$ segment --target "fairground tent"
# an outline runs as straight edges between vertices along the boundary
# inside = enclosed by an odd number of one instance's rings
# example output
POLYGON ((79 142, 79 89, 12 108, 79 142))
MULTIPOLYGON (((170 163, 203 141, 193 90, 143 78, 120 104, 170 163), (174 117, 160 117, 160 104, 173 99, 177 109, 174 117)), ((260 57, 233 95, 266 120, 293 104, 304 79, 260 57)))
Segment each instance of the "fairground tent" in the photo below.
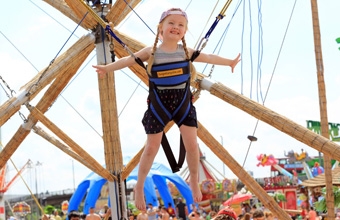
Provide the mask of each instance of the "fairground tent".
MULTIPOLYGON (((188 185, 178 174, 174 173, 168 168, 162 164, 158 163, 153 163, 153 164, 145 182, 144 192, 147 205, 149 202, 155 206, 159 206, 156 193, 156 189, 158 190, 159 194, 163 201, 165 205, 171 203, 173 208, 175 206, 172 197, 169 190, 167 186, 167 181, 171 181, 177 188, 185 200, 187 204, 193 204, 192 192, 188 185)), ((72 196, 69 203, 68 211, 77 210, 85 196, 83 211, 83 213, 88 214, 89 207, 95 207, 96 202, 100 195, 101 188, 108 181, 95 173, 91 173, 79 184, 75 192, 72 196)), ((131 173, 127 180, 137 180, 138 167, 136 167, 131 173)))

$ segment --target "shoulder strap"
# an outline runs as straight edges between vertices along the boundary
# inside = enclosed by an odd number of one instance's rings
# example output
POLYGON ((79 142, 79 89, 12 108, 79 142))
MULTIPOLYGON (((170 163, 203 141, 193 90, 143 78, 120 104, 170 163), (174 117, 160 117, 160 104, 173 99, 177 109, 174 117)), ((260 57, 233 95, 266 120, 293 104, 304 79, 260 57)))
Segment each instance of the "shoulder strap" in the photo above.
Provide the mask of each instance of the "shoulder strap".
POLYGON ((194 51, 194 52, 191 57, 190 59, 192 63, 200 54, 200 52, 201 51, 198 50, 194 51))

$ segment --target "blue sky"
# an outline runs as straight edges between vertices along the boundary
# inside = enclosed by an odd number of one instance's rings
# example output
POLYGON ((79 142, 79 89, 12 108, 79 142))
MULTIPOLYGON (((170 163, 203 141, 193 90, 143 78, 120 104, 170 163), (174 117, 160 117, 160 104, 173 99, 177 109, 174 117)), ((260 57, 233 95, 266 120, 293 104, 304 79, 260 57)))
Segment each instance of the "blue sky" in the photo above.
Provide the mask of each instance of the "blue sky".
MULTIPOLYGON (((251 17, 249 13, 249 1, 237 7, 239 1, 233 1, 224 16, 211 35, 203 53, 218 53, 224 57, 234 58, 238 53, 242 52, 242 61, 232 74, 229 67, 216 66, 212 73, 211 79, 222 83, 234 90, 262 104, 259 94, 265 95, 269 86, 265 106, 306 127, 306 120, 319 120, 319 104, 310 1, 297 1, 289 26, 287 27, 295 1, 263 1, 261 5, 262 17, 262 49, 259 50, 258 2, 251 1, 251 17), (261 91, 256 85, 260 50, 263 54, 261 65, 261 91), (217 44, 220 40, 224 41, 221 50, 217 44), (224 40, 221 34, 229 27, 224 40)), ((59 54, 67 49, 83 35, 90 33, 73 22, 44 2, 33 0, 14 5, 6 0, 0 10, 3 19, 0 25, 0 44, 1 76, 17 94, 22 86, 50 63, 59 54)), ((269 176, 269 167, 257 167, 256 155, 263 153, 272 154, 276 157, 282 157, 285 151, 293 150, 299 152, 303 147, 311 156, 318 156, 316 151, 261 121, 254 132, 259 141, 252 143, 247 159, 245 154, 249 146, 248 135, 253 134, 257 120, 251 116, 211 95, 206 91, 202 91, 196 106, 199 120, 229 152, 247 170, 253 171, 255 177, 269 176)), ((96 52, 93 51, 83 65, 74 79, 45 115, 62 129, 100 163, 104 164, 103 144, 101 137, 101 123, 97 76, 91 65, 96 63, 96 52)), ((153 43, 155 36, 150 30, 155 31, 161 12, 171 7, 187 8, 189 19, 189 31, 186 35, 187 45, 193 48, 206 32, 226 2, 219 2, 213 12, 216 2, 206 1, 197 2, 186 0, 163 1, 145 0, 135 9, 139 17, 132 13, 117 29, 148 45, 153 43), (211 13, 213 18, 208 20, 211 13)), ((91 171, 74 160, 75 175, 73 176, 71 158, 32 132, 10 159, 20 168, 29 158, 35 163, 39 160, 43 165, 37 168, 38 191, 51 191, 73 188, 73 178, 76 186, 91 171)), ((140 122, 146 107, 147 90, 145 85, 138 86, 139 80, 127 69, 116 72, 116 88, 119 119, 120 138, 124 157, 131 157, 142 147, 145 140, 144 129, 140 122)), ((340 123, 339 109, 340 65, 340 45, 334 40, 340 36, 339 15, 340 2, 336 0, 318 2, 329 122, 340 123)), ((1 129, 4 147, 23 122, 18 114, 14 114, 1 129)), ((200 141, 200 146, 208 161, 222 171, 222 162, 200 141)), ((35 169, 25 171, 23 176, 35 192, 35 169)), ((19 179, 8 192, 9 194, 20 193, 29 193, 19 179)), ((177 156, 178 129, 174 126, 168 134, 177 156)), ((195 63, 196 69, 208 75, 212 66, 195 63)), ((165 162, 164 153, 160 150, 155 160, 159 162, 165 162)), ((0 94, 1 104, 8 99, 2 88, 0 94)), ((225 173, 228 178, 236 177, 226 166, 225 173)), ((9 179, 15 175, 13 167, 10 163, 9 179)), ((30 102, 34 106, 39 100, 40 96, 30 102)), ((27 116, 28 112, 23 105, 21 112, 27 116)))

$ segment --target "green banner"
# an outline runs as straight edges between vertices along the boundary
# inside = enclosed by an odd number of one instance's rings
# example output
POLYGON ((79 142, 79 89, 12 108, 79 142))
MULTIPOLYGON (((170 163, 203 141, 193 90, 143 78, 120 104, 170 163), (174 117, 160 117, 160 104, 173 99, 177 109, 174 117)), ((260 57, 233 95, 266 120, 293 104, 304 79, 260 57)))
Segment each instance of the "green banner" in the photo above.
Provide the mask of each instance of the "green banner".
MULTIPOLYGON (((329 123, 329 132, 330 138, 331 140, 336 142, 340 142, 340 137, 339 133, 340 127, 340 123, 329 123)), ((307 128, 312 131, 318 134, 321 134, 321 126, 319 121, 315 121, 307 120, 307 128)))

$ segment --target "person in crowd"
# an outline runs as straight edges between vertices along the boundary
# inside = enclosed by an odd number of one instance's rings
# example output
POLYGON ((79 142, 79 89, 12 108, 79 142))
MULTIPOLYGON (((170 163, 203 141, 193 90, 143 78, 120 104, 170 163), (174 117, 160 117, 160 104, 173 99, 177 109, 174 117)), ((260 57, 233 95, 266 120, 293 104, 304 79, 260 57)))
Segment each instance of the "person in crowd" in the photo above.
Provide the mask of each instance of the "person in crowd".
POLYGON ((106 204, 102 207, 104 208, 100 210, 99 214, 102 219, 108 220, 112 220, 111 214, 111 210, 108 205, 109 204, 106 204))
POLYGON ((53 213, 54 217, 55 220, 62 220, 61 216, 60 216, 58 211, 56 208, 53 213))
POLYGON ((208 215, 207 214, 206 220, 212 220, 210 219, 214 218, 214 216, 218 213, 216 212, 217 211, 211 210, 208 215))
POLYGON ((233 209, 232 209, 228 207, 224 207, 223 209, 219 210, 217 214, 211 219, 214 220, 236 220, 238 219, 236 214, 233 209))
POLYGON ((188 209, 186 205, 182 200, 182 198, 178 198, 178 202, 176 206, 176 214, 178 215, 178 219, 186 220, 187 217, 189 213, 188 214, 188 209))
POLYGON ((308 220, 316 220, 318 217, 316 211, 315 212, 314 207, 311 206, 309 209, 308 213, 306 217, 308 220))
POLYGON ((135 218, 134 214, 132 213, 131 212, 128 216, 128 219, 130 220, 134 220, 135 218))
POLYGON ((187 219, 192 220, 204 220, 205 218, 204 219, 200 212, 198 212, 198 209, 193 209, 193 211, 189 214, 187 219))
MULTIPOLYGON (((194 203, 202 200, 202 194, 199 186, 198 173, 199 153, 197 139, 197 124, 196 110, 192 102, 192 95, 190 89, 190 82, 196 80, 196 73, 191 62, 192 55, 194 54, 195 50, 186 46, 185 35, 188 28, 188 18, 186 12, 178 8, 172 8, 163 12, 159 21, 157 32, 153 46, 146 47, 137 52, 132 56, 125 57, 106 65, 93 65, 100 77, 103 77, 106 73, 134 65, 137 58, 143 62, 147 61, 147 71, 150 81, 149 86, 155 88, 149 90, 148 107, 143 117, 142 121, 147 137, 145 147, 140 160, 137 181, 135 188, 136 206, 139 210, 146 209, 144 194, 144 183, 159 149, 162 140, 164 127, 171 121, 174 120, 179 128, 186 152, 186 159, 190 174, 190 187, 192 191, 194 203), (161 39, 161 43, 158 45, 159 39, 161 39), (178 44, 180 40, 183 44, 178 44)), ((234 59, 228 59, 217 55, 202 53, 201 51, 194 61, 208 63, 218 65, 230 66, 233 73, 235 67, 240 60, 240 54, 234 59)))
MULTIPOLYGON (((337 211, 335 220, 340 220, 340 212, 338 212, 337 211)), ((318 217, 318 219, 319 219, 319 218, 318 217)))
POLYGON ((87 215, 84 213, 80 213, 80 218, 81 220, 85 220, 87 215))
POLYGON ((161 216, 159 219, 160 220, 169 220, 170 218, 170 216, 168 212, 166 207, 164 206, 162 206, 160 210, 161 216))
POLYGON ((245 202, 246 203, 242 203, 242 210, 243 214, 248 213, 252 212, 251 211, 251 207, 250 204, 245 202))
POLYGON ((68 220, 80 220, 80 213, 74 210, 72 211, 68 214, 68 220))
POLYGON ((255 220, 265 220, 264 212, 260 209, 256 209, 252 214, 252 219, 255 220))
POLYGON ((141 211, 137 216, 137 220, 148 220, 148 213, 147 215, 146 210, 141 210, 141 211))
POLYGON ((168 212, 170 216, 170 217, 174 218, 176 215, 175 209, 173 208, 171 203, 168 203, 167 213, 168 212))
POLYGON ((157 220, 157 209, 158 211, 157 207, 153 207, 153 206, 150 202, 148 205, 148 208, 146 212, 148 216, 148 220, 157 220))
POLYGON ((206 219, 207 215, 206 211, 204 209, 201 205, 199 205, 197 211, 199 212, 201 217, 205 219, 206 219))
POLYGON ((268 211, 266 211, 264 212, 265 216, 265 219, 268 220, 274 220, 275 218, 272 212, 268 211))
MULTIPOLYGON (((253 205, 252 206, 250 212, 251 213, 255 212, 257 210, 257 206, 255 204, 253 205)), ((262 205, 261 210, 264 210, 262 205)))
POLYGON ((246 213, 240 218, 238 219, 246 220, 250 220, 251 218, 251 214, 250 213, 246 213))
POLYGON ((101 220, 101 219, 100 215, 95 213, 95 211, 94 207, 90 207, 89 210, 89 214, 87 215, 86 216, 85 220, 101 220))
POLYGON ((308 211, 306 205, 301 205, 301 210, 302 208, 301 212, 300 216, 301 216, 303 220, 307 219, 308 211))

